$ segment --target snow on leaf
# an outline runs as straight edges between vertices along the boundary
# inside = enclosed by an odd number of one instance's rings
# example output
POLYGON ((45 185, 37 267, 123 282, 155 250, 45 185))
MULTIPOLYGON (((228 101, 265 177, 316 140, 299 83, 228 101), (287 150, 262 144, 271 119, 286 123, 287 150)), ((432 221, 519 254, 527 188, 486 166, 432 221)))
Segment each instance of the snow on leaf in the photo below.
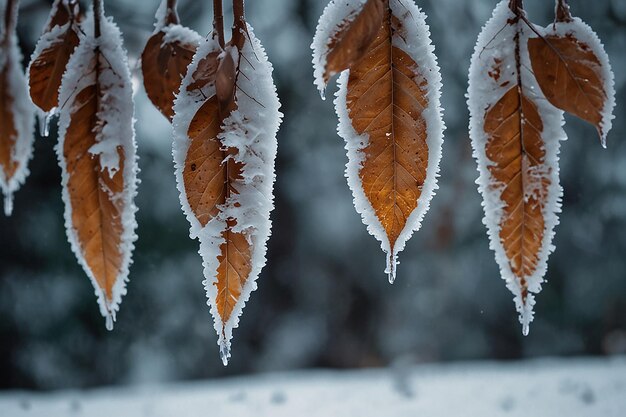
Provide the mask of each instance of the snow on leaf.
POLYGON ((155 31, 147 42, 141 57, 144 86, 148 96, 154 105, 171 121, 173 117, 173 104, 181 83, 201 38, 196 32, 179 24, 179 20, 176 10, 176 1, 163 0, 157 12, 157 21, 155 25, 155 31))
POLYGON ((491 18, 479 36, 471 62, 468 101, 470 112, 470 134, 480 176, 477 182, 482 196, 488 233, 502 277, 513 294, 524 335, 528 333, 529 325, 533 318, 534 295, 540 291, 547 266, 547 258, 554 248, 551 244, 558 219, 562 190, 559 183, 558 154, 561 140, 566 139, 563 130, 563 113, 545 100, 530 69, 528 51, 526 47, 530 29, 510 6, 516 2, 504 0, 497 5, 491 18))
POLYGON ((441 79, 424 14, 412 1, 386 0, 369 0, 365 5, 359 0, 331 2, 324 11, 313 44, 317 85, 323 87, 327 76, 332 75, 333 71, 342 71, 335 106, 339 119, 339 135, 345 140, 348 159, 346 175, 355 200, 355 205, 370 233, 378 239, 387 257, 386 272, 391 283, 395 280, 397 257, 414 231, 418 230, 436 189, 444 126, 441 113, 440 100, 441 79), (378 22, 375 36, 371 38, 369 29, 374 22, 378 22))
POLYGON ((102 315, 106 318, 107 328, 112 329, 125 288, 134 247, 136 225, 134 200, 137 184, 137 163, 133 116, 132 88, 129 68, 119 28, 100 10, 88 14, 83 26, 84 33, 68 64, 68 69, 63 77, 59 97, 61 103, 57 152, 62 172, 63 198, 65 205, 65 223, 69 241, 76 256, 94 286, 102 315), (100 36, 95 37, 94 26, 99 20, 100 36))
POLYGON ((574 115, 594 125, 598 132, 602 145, 606 148, 606 138, 611 128, 615 103, 614 78, 608 57, 601 42, 593 30, 579 18, 570 16, 567 4, 557 4, 557 21, 540 31, 542 37, 533 37, 528 40, 528 47, 533 71, 545 97, 556 107, 574 115))
POLYGON ((34 108, 30 102, 28 95, 26 78, 22 70, 22 56, 19 49, 16 28, 18 9, 18 0, 0 0, 0 149, 0 186, 4 195, 4 211, 7 216, 11 214, 13 207, 13 195, 25 180, 29 172, 27 165, 32 155, 33 141, 34 108))
POLYGON ((191 225, 190 236, 199 239, 205 279, 204 284, 224 365, 228 363, 233 328, 237 327, 242 310, 252 291, 256 289, 256 280, 265 263, 266 243, 270 234, 270 213, 273 208, 274 165, 277 148, 276 136, 281 120, 280 106, 272 78, 272 68, 261 45, 250 26, 242 26, 234 31, 232 40, 223 50, 216 38, 211 38, 200 44, 184 79, 174 106, 174 156, 177 180, 182 208, 191 225))
POLYGON ((54 113, 59 104, 58 99, 58 94, 64 72, 71 56, 79 42, 77 17, 79 13, 78 4, 73 2, 70 4, 69 0, 54 0, 48 21, 32 55, 28 70, 29 79, 30 95, 33 102, 45 116, 40 121, 40 131, 47 137, 47 121, 54 113))

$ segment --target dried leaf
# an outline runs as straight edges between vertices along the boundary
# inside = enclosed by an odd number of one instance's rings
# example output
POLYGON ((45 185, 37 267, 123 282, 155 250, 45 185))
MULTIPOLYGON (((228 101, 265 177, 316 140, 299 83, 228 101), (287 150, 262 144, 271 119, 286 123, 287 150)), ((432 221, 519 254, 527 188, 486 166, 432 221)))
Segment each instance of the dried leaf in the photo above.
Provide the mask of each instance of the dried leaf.
POLYGON ((106 319, 107 328, 112 329, 125 287, 135 239, 134 231, 136 227, 134 198, 137 184, 136 146, 134 138, 132 88, 129 69, 119 29, 100 11, 96 11, 99 15, 101 36, 94 36, 94 16, 90 12, 84 24, 85 33, 68 64, 68 70, 63 77, 60 93, 61 109, 60 113, 58 155, 63 174, 63 189, 67 233, 74 252, 94 286, 102 314, 106 319))
POLYGON ((216 38, 210 39, 200 45, 181 87, 181 91, 175 103, 174 127, 175 131, 174 152, 178 184, 181 195, 181 204, 191 225, 191 235, 200 239, 200 252, 204 261, 205 286, 219 339, 220 353, 225 364, 230 356, 230 340, 244 305, 250 294, 256 287, 255 281, 265 262, 265 244, 269 236, 269 213, 273 209, 272 196, 276 147, 276 135, 280 121, 279 105, 271 75, 271 67, 260 44, 250 28, 236 28, 232 41, 223 50, 216 38))
POLYGON ((443 126, 439 102, 440 78, 424 15, 412 2, 370 0, 360 9, 358 1, 331 3, 321 19, 314 45, 329 45, 327 51, 315 50, 315 57, 328 56, 324 78, 333 71, 328 68, 339 70, 348 69, 340 78, 340 90, 335 103, 340 120, 339 134, 345 139, 349 157, 347 169, 349 183, 355 198, 355 204, 369 230, 381 243, 382 248, 388 255, 386 271, 391 283, 395 278, 397 255, 404 247, 411 234, 417 229, 434 193, 443 137, 443 126), (369 26, 378 21, 378 29, 373 41, 365 45, 369 36, 369 26), (334 29, 329 29, 327 21, 334 17, 334 29), (356 18, 349 20, 355 10, 360 10, 356 18), (330 37, 325 43, 321 39, 329 33, 330 37), (345 3, 351 4, 353 8, 346 8, 345 3))
POLYGON ((499 236, 513 273, 519 279, 522 290, 522 300, 525 304, 528 294, 528 285, 525 277, 533 275, 537 268, 540 252, 545 231, 543 208, 551 181, 551 169, 546 167, 545 152, 542 139, 543 123, 536 106, 528 97, 521 95, 518 86, 513 86, 485 115, 484 129, 488 139, 486 145, 486 155, 491 163, 488 167, 493 179, 493 188, 501 189, 500 197, 504 204, 499 236))
POLYGON ((502 276, 514 295, 524 334, 528 334, 530 323, 533 319, 534 294, 540 292, 548 257, 553 248, 551 244, 560 209, 561 190, 558 176, 559 168, 558 163, 559 141, 565 139, 562 127, 563 113, 545 101, 529 68, 528 52, 525 48, 530 30, 518 13, 514 2, 503 0, 496 8, 492 17, 481 33, 472 59, 468 97, 471 118, 470 133, 480 176, 478 184, 484 200, 485 218, 491 247, 495 252, 502 276))
POLYGON ((149 98, 158 110, 171 121, 174 115, 173 108, 174 99, 179 90, 183 78, 192 59, 201 37, 195 32, 180 25, 176 9, 176 1, 163 0, 157 16, 156 30, 148 41, 142 54, 142 69, 145 89, 149 98))
POLYGON ((337 33, 335 33, 329 41, 327 60, 324 75, 324 81, 327 83, 331 77, 349 68, 355 63, 364 57, 379 34, 383 19, 388 16, 388 2, 381 0, 368 0, 353 19, 350 17, 342 22, 337 33))
POLYGON ((10 0, 0 3, 0 171, 0 186, 4 195, 4 211, 7 216, 12 213, 13 205, 13 193, 21 186, 28 174, 27 164, 32 155, 33 138, 33 121, 34 109, 29 100, 26 81, 21 64, 22 58, 18 44, 16 29, 18 2, 14 0, 10 0))
POLYGON ((29 75, 30 95, 33 102, 45 113, 52 113, 58 106, 58 93, 67 64, 71 56, 79 42, 78 27, 76 20, 78 13, 78 2, 70 7, 67 0, 56 0, 53 4, 48 22, 39 40, 32 56, 28 71, 29 75))
POLYGON ((606 146, 606 138, 611 126, 612 115, 615 103, 615 96, 613 76, 607 55, 602 44, 592 29, 578 18, 573 18, 567 14, 568 10, 560 9, 560 20, 544 29, 542 36, 529 39, 528 46, 533 72, 542 91, 551 104, 592 124, 596 127, 603 146, 606 146))

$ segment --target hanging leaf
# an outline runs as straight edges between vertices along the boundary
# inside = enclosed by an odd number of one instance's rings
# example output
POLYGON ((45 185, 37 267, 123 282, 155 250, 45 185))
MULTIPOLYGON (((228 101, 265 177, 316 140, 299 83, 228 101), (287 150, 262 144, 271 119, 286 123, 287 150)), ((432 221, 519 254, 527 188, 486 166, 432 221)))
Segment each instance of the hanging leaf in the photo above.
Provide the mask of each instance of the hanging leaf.
POLYGON ((545 97, 556 107, 574 115, 594 125, 600 137, 602 145, 606 148, 606 138, 611 128, 615 103, 614 78, 607 55, 601 42, 593 30, 579 18, 571 16, 568 5, 561 0, 557 4, 557 21, 540 32, 542 36, 529 39, 528 46, 533 71, 545 97))
POLYGON ((470 134, 480 176, 478 182, 484 201, 485 221, 490 239, 490 246, 495 252, 502 276, 514 296, 524 334, 528 334, 529 325, 533 318, 534 293, 539 293, 547 265, 547 258, 554 248, 551 244, 560 209, 561 190, 558 173, 559 141, 566 139, 562 129, 563 113, 545 101, 529 68, 529 59, 526 47, 530 30, 521 18, 521 0, 503 0, 497 6, 490 21, 486 24, 479 36, 471 64, 468 103, 470 110, 470 134))
POLYGON ((4 211, 7 216, 11 215, 13 207, 13 194, 24 182, 29 172, 27 164, 32 155, 33 141, 33 121, 34 109, 28 98, 26 79, 21 67, 22 57, 18 44, 16 28, 19 0, 1 0, 0 5, 0 149, 0 186, 4 195, 4 211))
POLYGON ((70 0, 54 0, 48 21, 32 55, 28 71, 29 77, 30 95, 33 102, 43 112, 40 121, 40 131, 42 136, 48 136, 48 125, 50 117, 54 114, 59 104, 58 99, 58 93, 65 70, 71 56, 79 42, 79 30, 77 18, 79 14, 78 3, 70 0))
POLYGON ((272 68, 259 41, 255 37, 252 28, 241 21, 237 21, 231 42, 223 48, 215 31, 213 37, 200 44, 181 86, 174 108, 174 155, 178 185, 182 207, 191 225, 190 236, 200 240, 200 254, 203 258, 206 292, 215 322, 221 356, 224 364, 228 363, 233 328, 237 327, 242 310, 252 291, 256 289, 256 280, 265 263, 266 243, 270 234, 270 213, 273 208, 274 163, 277 149, 276 135, 281 121, 280 106, 272 78, 272 68))
POLYGON ((162 0, 156 16, 155 30, 147 43, 142 55, 142 69, 145 89, 149 98, 162 114, 171 121, 174 115, 173 108, 174 99, 179 90, 180 85, 198 45, 202 38, 194 31, 180 25, 176 8, 177 0, 162 0))
POLYGON ((381 243, 382 249, 388 254, 386 272, 391 283, 395 280, 397 257, 414 231, 418 230, 436 189, 444 127, 440 104, 441 79, 424 14, 412 1, 386 0, 350 1, 331 1, 321 18, 313 43, 316 83, 322 92, 329 77, 344 70, 339 80, 339 90, 335 104, 339 120, 339 133, 345 140, 348 153, 347 178, 355 200, 355 205, 368 229, 381 243))
POLYGON ((102 314, 106 319, 107 329, 112 329, 125 287, 134 244, 136 227, 134 198, 136 194, 137 178, 136 143, 134 138, 132 88, 129 68, 119 29, 103 12, 100 7, 88 14, 83 26, 85 33, 70 60, 62 82, 59 99, 61 104, 57 152, 63 175, 63 197, 65 204, 65 219, 68 237, 74 252, 94 286, 102 314))

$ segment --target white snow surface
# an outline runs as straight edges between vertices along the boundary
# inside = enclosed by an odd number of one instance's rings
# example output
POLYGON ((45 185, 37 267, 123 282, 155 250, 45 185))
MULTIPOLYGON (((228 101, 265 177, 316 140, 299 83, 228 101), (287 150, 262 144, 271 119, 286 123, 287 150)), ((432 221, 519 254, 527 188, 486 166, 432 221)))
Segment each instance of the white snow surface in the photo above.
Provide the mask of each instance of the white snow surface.
POLYGON ((73 390, 45 393, 6 391, 0 393, 0 407, 3 417, 108 417, 113 416, 136 417, 193 417, 218 416, 243 417, 291 417, 348 416, 371 417, 530 417, 622 417, 626 406, 626 357, 605 359, 546 359, 517 362, 488 362, 402 366, 372 370, 332 371, 300 371, 288 373, 246 376, 199 382, 152 386, 105 388, 85 391, 73 390))
POLYGON ((119 169, 119 157, 117 148, 122 147, 125 159, 123 175, 124 181, 124 192, 114 198, 123 200, 122 223, 123 230, 120 250, 123 257, 121 269, 113 288, 112 300, 108 300, 104 292, 97 283, 94 276, 84 258, 82 248, 72 224, 72 208, 67 187, 69 178, 63 152, 65 135, 70 123, 70 115, 74 109, 63 107, 60 112, 59 127, 59 141, 56 147, 58 159, 62 170, 63 200, 65 204, 65 224, 69 242, 78 260, 93 284, 100 308, 108 329, 112 329, 122 296, 126 294, 126 284, 136 237, 135 231, 137 224, 135 219, 136 207, 133 200, 137 193, 138 171, 134 125, 134 106, 132 98, 132 86, 128 62, 120 30, 110 17, 101 16, 101 36, 96 39, 93 33, 93 10, 90 10, 82 26, 85 33, 81 35, 80 43, 71 57, 64 75, 59 94, 59 103, 67 107, 83 89, 98 82, 103 93, 103 99, 99 102, 98 118, 104 126, 96 137, 97 143, 88 151, 92 155, 99 155, 102 168, 112 177, 119 169), (101 54, 99 79, 96 80, 94 51, 96 47, 100 48, 101 54))
POLYGON ((600 73, 601 77, 607 97, 601 112, 602 116, 602 120, 601 127, 602 131, 601 140, 602 146, 606 148, 607 137, 612 127, 612 121, 615 117, 613 113, 615 106, 615 88, 614 75, 610 63, 609 58, 601 41, 597 35, 590 26, 577 17, 573 17, 571 22, 557 22, 548 26, 544 29, 538 28, 539 32, 544 36, 555 35, 561 37, 565 37, 570 35, 583 44, 587 45, 600 62, 600 73))
MULTIPOLYGON (((0 169, 0 187, 4 195, 4 211, 7 216, 11 215, 13 208, 13 195, 21 186, 29 174, 28 163, 32 156, 34 137, 34 112, 35 108, 30 99, 26 77, 21 66, 23 58, 18 43, 17 34, 14 27, 5 50, 0 52, 0 69, 6 68, 8 80, 7 89, 13 101, 11 111, 16 132, 15 143, 11 153, 11 159, 19 165, 11 178, 7 178, 3 169, 0 169)), ((7 0, 0 0, 0 16, 4 16, 7 4, 7 0)), ((4 19, 0 19, 0 38, 3 38, 6 30, 4 26, 4 19)), ((17 22, 17 6, 13 18, 17 22)))
POLYGON ((328 50, 329 43, 336 33, 340 31, 344 22, 350 22, 355 19, 365 4, 367 0, 331 0, 324 10, 322 16, 320 17, 311 47, 313 52, 314 82, 318 89, 323 99, 325 99, 326 82, 324 80, 324 76, 329 48, 328 50))
MULTIPOLYGON (((516 17, 509 7, 509 0, 502 0, 496 7, 491 18, 483 28, 479 36, 471 62, 469 77, 468 102, 470 113, 470 135, 475 157, 478 163, 479 177, 476 182, 483 197, 483 206, 485 213, 483 223, 487 226, 491 249, 495 252, 495 257, 508 289, 514 294, 514 299, 524 334, 528 334, 530 323, 533 319, 534 294, 540 291, 547 268, 548 255, 555 249, 552 244, 555 226, 559 223, 557 215, 561 210, 562 189, 559 182, 559 170, 558 157, 561 140, 565 140, 563 112, 555 108, 546 100, 529 68, 531 68, 527 47, 527 40, 531 31, 521 20, 516 24, 507 24, 508 20, 516 17), (504 185, 495 186, 496 182, 488 168, 492 163, 486 155, 486 146, 488 138, 484 130, 485 115, 517 81, 517 72, 514 53, 515 45, 513 38, 518 30, 520 35, 523 93, 532 100, 542 118, 544 129, 541 136, 545 143, 545 165, 534 174, 549 176, 551 184, 548 188, 543 211, 545 230, 536 269, 532 276, 526 277, 529 293, 525 304, 522 299, 522 290, 520 279, 514 275, 499 235, 505 202, 500 198, 504 185), (498 82, 488 75, 494 64, 496 59, 501 60, 503 69, 498 82), (508 82, 506 86, 501 85, 508 82)), ((532 181, 536 175, 525 176, 525 199, 538 189, 532 181)))
POLYGON ((349 75, 349 69, 343 72, 338 81, 339 89, 336 94, 335 107, 339 120, 338 133, 344 139, 348 157, 346 168, 346 176, 354 198, 354 204, 370 234, 380 241, 382 250, 387 254, 387 263, 385 271, 388 275, 391 283, 395 280, 398 254, 403 250, 407 242, 415 231, 419 230, 423 218, 438 187, 437 182, 442 151, 444 125, 440 100, 442 86, 440 73, 430 36, 429 28, 426 22, 426 16, 412 0, 391 0, 390 4, 393 15, 401 21, 406 32, 393 37, 393 45, 407 53, 416 62, 416 80, 419 84, 422 78, 426 80, 428 87, 428 106, 422 114, 427 126, 428 164, 426 177, 416 208, 410 215, 392 250, 387 234, 377 216, 375 211, 365 193, 359 175, 365 155, 362 151, 368 146, 369 139, 367 134, 359 135, 353 128, 346 101, 349 75))
POLYGON ((273 198, 273 187, 275 179, 274 167, 277 150, 277 133, 283 116, 279 111, 280 105, 272 76, 273 69, 260 42, 254 35, 252 27, 248 25, 249 35, 241 52, 240 73, 237 82, 236 100, 238 107, 223 123, 224 131, 218 137, 224 146, 239 150, 234 158, 244 164, 241 181, 234 185, 237 190, 221 208, 220 214, 211 220, 203 228, 188 204, 183 177, 185 161, 190 142, 187 133, 191 120, 207 97, 213 97, 216 91, 214 82, 207 85, 201 90, 187 91, 187 87, 192 81, 192 76, 202 58, 213 52, 223 52, 214 38, 210 38, 200 45, 182 83, 175 105, 173 153, 181 205, 190 224, 190 237, 200 241, 199 253, 202 257, 204 269, 204 285, 218 338, 220 353, 225 366, 229 358, 233 328, 237 327, 241 313, 250 295, 257 287, 256 279, 266 262, 266 244, 271 232, 270 214, 274 207, 273 198), (245 231, 250 240, 252 251, 251 263, 252 269, 228 322, 223 323, 217 311, 217 271, 219 264, 220 246, 224 241, 222 234, 227 228, 226 221, 230 218, 236 219, 237 224, 231 231, 238 233, 245 231))

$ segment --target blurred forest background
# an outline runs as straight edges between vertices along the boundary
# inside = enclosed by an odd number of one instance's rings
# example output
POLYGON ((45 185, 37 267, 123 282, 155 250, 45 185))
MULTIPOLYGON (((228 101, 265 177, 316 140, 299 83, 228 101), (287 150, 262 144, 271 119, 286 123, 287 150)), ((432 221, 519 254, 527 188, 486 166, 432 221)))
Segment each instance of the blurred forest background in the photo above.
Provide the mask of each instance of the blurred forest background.
MULTIPOLYGON (((522 337, 511 295, 502 281, 487 238, 468 133, 468 112, 465 101, 469 61, 478 33, 491 14, 497 0, 417 0, 427 14, 443 75, 446 130, 439 190, 420 232, 415 234, 400 257, 398 279, 392 287, 386 282, 384 255, 355 212, 344 175, 346 157, 331 100, 322 101, 313 85, 310 43, 326 0, 249 0, 246 13, 272 60, 285 119, 280 132, 273 234, 269 244, 268 261, 234 335, 233 358, 227 369, 222 366, 202 285, 202 270, 196 242, 188 238, 188 225, 180 209, 173 171, 169 124, 150 104, 143 91, 137 59, 151 32, 158 0, 105 0, 105 9, 122 28, 136 83, 136 124, 142 182, 137 196, 139 232, 129 283, 114 332, 106 332, 90 283, 71 252, 64 229, 59 169, 53 148, 56 141, 56 122, 49 138, 37 138, 28 182, 16 195, 14 216, 0 221, 0 388, 49 389, 168 381, 300 368, 394 366, 420 362, 518 358, 553 355, 609 355, 626 353, 626 86, 626 0, 571 0, 572 11, 593 27, 605 44, 616 75, 617 109, 608 149, 603 151, 593 128, 569 117, 566 129, 570 139, 562 147, 561 179, 565 190, 564 205, 543 292, 538 297, 535 320, 529 337, 522 337)), ((48 13, 52 0, 22 0, 18 26, 24 56, 29 58, 48 13)), ((210 33, 212 13, 210 0, 179 0, 181 22, 204 35, 210 33)), ((546 26, 552 19, 553 1, 526 0, 526 7, 533 22, 546 26)))

